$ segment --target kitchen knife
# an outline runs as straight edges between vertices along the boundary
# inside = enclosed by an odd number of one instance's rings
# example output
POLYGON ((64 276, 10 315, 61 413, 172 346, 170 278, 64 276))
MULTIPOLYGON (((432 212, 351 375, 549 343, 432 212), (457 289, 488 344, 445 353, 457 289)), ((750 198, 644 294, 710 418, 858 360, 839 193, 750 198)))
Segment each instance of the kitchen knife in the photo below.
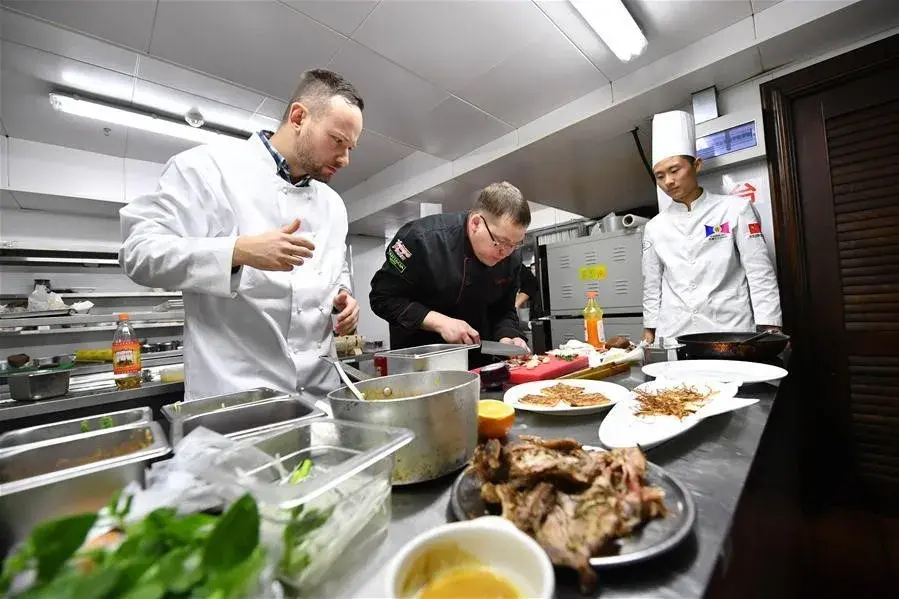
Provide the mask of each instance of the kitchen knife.
POLYGON ((481 340, 480 345, 481 353, 490 355, 510 357, 530 355, 532 351, 520 347, 516 345, 491 341, 481 340))

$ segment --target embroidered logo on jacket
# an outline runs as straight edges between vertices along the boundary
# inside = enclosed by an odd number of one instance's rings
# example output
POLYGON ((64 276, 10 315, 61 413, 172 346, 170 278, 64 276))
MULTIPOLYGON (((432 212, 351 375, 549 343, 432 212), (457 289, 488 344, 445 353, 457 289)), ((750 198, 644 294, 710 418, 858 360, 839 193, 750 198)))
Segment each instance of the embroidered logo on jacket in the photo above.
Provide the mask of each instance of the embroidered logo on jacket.
POLYGON ((406 269, 407 265, 404 263, 407 259, 411 258, 412 254, 401 240, 397 240, 388 250, 387 255, 388 260, 393 267, 400 273, 403 273, 406 269))
POLYGON ((762 237, 762 231, 761 224, 757 222, 748 224, 749 237, 752 238, 762 237))
POLYGON ((718 225, 705 225, 705 237, 708 239, 718 239, 726 237, 731 232, 728 220, 718 225))

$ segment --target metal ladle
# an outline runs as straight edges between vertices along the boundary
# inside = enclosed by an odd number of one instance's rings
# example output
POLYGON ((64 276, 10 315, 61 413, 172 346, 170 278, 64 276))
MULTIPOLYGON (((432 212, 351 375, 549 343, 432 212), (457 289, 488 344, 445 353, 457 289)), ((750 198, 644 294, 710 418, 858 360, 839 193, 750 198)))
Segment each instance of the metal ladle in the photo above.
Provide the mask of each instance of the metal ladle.
POLYGON ((343 382, 350 390, 357 399, 363 401, 366 399, 364 395, 350 379, 341 362, 328 356, 320 356, 320 358, 334 366, 343 382))

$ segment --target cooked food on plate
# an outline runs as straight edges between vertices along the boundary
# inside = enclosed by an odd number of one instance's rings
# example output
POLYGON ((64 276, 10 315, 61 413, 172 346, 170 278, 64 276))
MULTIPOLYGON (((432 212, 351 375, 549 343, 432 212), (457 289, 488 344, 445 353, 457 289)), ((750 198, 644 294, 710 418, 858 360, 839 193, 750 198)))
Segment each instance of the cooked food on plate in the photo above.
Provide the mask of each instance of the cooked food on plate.
POLYGON ((548 363, 551 358, 547 355, 532 355, 525 357, 515 357, 509 358, 506 362, 510 368, 516 368, 523 367, 527 369, 533 369, 542 364, 548 363))
POLYGON ((481 495, 486 504, 500 507, 503 516, 539 542, 555 565, 573 568, 578 572, 582 591, 589 592, 595 588, 598 576, 590 564, 590 557, 617 552, 614 540, 628 535, 649 520, 667 515, 662 489, 646 484, 646 459, 638 448, 615 449, 611 451, 587 451, 577 441, 570 439, 545 440, 538 437, 523 436, 506 444, 494 439, 477 446, 471 465, 482 480, 481 495))
POLYGON ((611 348, 624 349, 632 349, 635 347, 631 342, 629 338, 625 336, 614 336, 606 341, 606 345, 611 348))
POLYGON ((538 394, 530 394, 523 397, 518 401, 522 403, 550 407, 557 406, 561 401, 572 407, 586 407, 604 405, 610 403, 610 399, 600 393, 586 393, 582 387, 561 383, 545 388, 538 394))
POLYGON ((651 391, 635 389, 636 398, 640 405, 636 415, 643 416, 672 416, 682 419, 691 415, 700 409, 716 392, 708 388, 702 389, 685 384, 651 391))

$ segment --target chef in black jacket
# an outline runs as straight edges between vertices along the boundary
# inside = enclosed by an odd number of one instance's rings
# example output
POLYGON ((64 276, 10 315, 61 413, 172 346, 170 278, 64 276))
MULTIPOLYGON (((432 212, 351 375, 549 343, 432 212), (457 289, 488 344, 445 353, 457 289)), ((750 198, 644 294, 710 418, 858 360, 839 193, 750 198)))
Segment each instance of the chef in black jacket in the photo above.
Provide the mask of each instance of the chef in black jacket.
MULTIPOLYGON (((433 215, 405 224, 386 248, 386 261, 371 281, 370 304, 374 312, 389 323, 391 350, 443 342, 450 343, 477 344, 481 338, 513 344, 526 348, 515 308, 515 299, 519 286, 520 257, 518 251, 530 221, 530 210, 520 191, 508 182, 492 184, 482 190, 470 212, 433 215)), ((472 367, 490 361, 472 354, 472 367)))

